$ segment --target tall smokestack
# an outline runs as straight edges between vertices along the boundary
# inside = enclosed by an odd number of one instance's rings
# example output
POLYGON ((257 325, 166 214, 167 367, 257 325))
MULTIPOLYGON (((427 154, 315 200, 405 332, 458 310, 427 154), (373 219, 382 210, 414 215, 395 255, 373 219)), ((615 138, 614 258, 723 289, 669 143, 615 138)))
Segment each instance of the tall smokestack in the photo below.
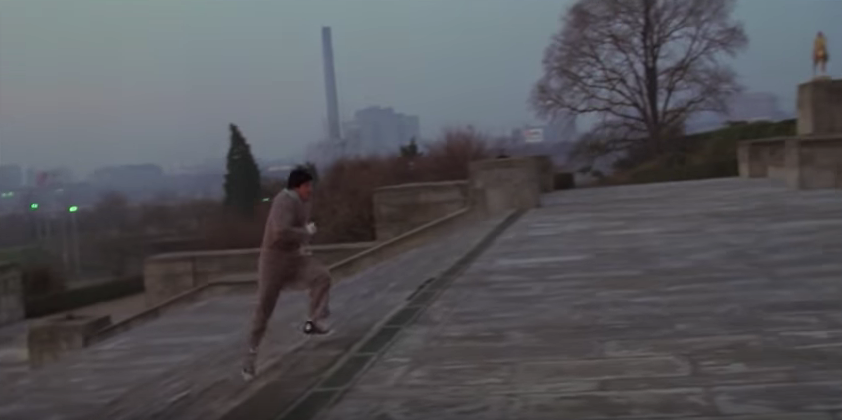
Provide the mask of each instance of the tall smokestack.
POLYGON ((341 138, 338 108, 338 102, 333 54, 331 30, 331 27, 322 27, 323 58, 325 85, 327 105, 327 110, 329 137, 330 140, 338 140, 341 138))

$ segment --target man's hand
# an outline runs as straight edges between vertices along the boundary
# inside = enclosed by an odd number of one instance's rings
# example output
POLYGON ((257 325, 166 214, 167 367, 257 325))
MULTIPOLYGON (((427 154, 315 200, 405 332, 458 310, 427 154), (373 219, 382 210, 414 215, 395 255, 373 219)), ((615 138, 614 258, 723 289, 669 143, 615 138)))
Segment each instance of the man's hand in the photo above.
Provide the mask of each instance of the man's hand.
POLYGON ((311 222, 307 224, 305 228, 309 235, 315 235, 315 234, 317 231, 316 224, 311 222))

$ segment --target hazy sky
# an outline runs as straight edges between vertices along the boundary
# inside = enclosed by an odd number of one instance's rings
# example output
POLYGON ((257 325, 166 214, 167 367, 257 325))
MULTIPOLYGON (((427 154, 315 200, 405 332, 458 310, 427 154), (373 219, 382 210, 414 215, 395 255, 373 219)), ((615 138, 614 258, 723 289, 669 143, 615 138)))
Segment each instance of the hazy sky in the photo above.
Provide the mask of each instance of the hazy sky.
MULTIPOLYGON (((0 0, 0 162, 42 166, 67 165, 81 174, 99 165, 153 162, 170 166, 224 156, 227 148, 227 123, 239 123, 258 157, 273 158, 299 155, 305 143, 323 137, 325 113, 319 27, 332 25, 341 112, 345 120, 357 109, 369 105, 394 106, 398 111, 420 115, 424 136, 435 136, 444 126, 469 123, 488 130, 503 130, 533 119, 526 102, 532 84, 540 74, 541 53, 558 25, 559 14, 572 2, 559 0, 0 0)), ((832 72, 838 75, 842 66, 842 0, 741 0, 738 10, 750 37, 750 48, 735 64, 749 90, 775 92, 786 110, 792 110, 796 84, 810 77, 812 39, 820 28, 829 38, 832 72)))

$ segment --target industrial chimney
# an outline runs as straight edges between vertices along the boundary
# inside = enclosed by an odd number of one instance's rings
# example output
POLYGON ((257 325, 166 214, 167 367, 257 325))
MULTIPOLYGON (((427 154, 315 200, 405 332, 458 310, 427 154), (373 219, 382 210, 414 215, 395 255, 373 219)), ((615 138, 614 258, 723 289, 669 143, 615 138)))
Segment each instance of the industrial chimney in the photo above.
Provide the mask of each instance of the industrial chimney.
POLYGON ((336 81, 335 74, 331 31, 331 27, 322 27, 323 60, 326 97, 327 105, 328 131, 329 140, 336 141, 341 139, 336 81))

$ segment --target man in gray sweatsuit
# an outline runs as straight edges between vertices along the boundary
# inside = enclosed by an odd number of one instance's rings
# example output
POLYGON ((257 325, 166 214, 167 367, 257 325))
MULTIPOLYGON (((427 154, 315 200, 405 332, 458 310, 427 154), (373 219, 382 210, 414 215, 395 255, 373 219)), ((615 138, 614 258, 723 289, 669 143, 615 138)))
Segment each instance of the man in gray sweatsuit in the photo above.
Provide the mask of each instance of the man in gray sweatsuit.
POLYGON ((309 319, 305 322, 303 330, 305 334, 325 334, 329 332, 321 323, 329 314, 329 296, 332 280, 328 270, 318 262, 304 249, 312 236, 316 231, 315 225, 310 221, 309 202, 312 192, 312 176, 304 169, 295 169, 290 173, 286 188, 274 198, 265 228, 258 266, 258 297, 252 320, 248 342, 249 350, 243 365, 242 373, 246 381, 254 377, 257 354, 257 350, 266 330, 268 321, 274 309, 281 290, 309 290, 309 319))

